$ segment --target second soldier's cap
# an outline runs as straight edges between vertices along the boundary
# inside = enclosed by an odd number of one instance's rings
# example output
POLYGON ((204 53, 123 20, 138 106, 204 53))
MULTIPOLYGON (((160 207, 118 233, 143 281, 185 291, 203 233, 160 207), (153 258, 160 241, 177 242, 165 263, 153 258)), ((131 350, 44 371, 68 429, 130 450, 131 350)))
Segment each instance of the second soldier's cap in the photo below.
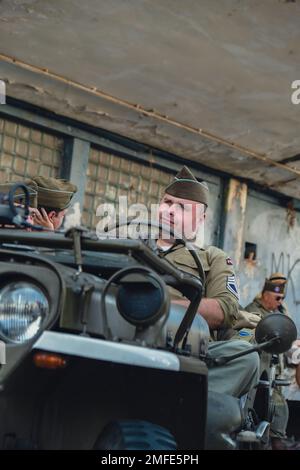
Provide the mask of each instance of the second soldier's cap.
POLYGON ((271 282, 286 283, 287 281, 287 279, 285 275, 280 272, 275 272, 270 275, 269 279, 271 282))
POLYGON ((277 293, 284 294, 287 281, 287 279, 283 274, 279 272, 276 272, 272 274, 271 273, 270 277, 265 280, 263 291, 269 291, 277 293))
POLYGON ((61 210, 66 209, 70 204, 72 198, 77 191, 77 186, 67 180, 51 177, 36 176, 31 179, 36 183, 37 187, 38 199, 38 207, 53 208, 61 210))
POLYGON ((175 197, 189 200, 201 203, 208 207, 208 200, 209 190, 207 184, 203 181, 198 181, 194 176, 190 170, 185 165, 176 175, 174 179, 165 190, 165 193, 169 194, 175 197))

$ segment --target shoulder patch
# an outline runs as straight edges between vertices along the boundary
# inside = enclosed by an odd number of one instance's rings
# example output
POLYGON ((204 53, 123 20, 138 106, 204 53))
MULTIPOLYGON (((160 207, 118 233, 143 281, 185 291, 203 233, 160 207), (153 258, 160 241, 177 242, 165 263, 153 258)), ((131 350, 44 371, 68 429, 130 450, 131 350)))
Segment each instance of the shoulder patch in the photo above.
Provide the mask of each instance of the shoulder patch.
POLYGON ((243 337, 248 336, 252 336, 253 334, 246 330, 240 330, 239 332, 239 336, 243 337))
POLYGON ((232 259, 229 257, 227 257, 226 260, 226 264, 229 265, 233 265, 232 259))
POLYGON ((239 297, 238 290, 236 284, 235 276, 233 275, 231 276, 227 276, 227 280, 226 287, 229 292, 231 292, 239 301, 239 297))

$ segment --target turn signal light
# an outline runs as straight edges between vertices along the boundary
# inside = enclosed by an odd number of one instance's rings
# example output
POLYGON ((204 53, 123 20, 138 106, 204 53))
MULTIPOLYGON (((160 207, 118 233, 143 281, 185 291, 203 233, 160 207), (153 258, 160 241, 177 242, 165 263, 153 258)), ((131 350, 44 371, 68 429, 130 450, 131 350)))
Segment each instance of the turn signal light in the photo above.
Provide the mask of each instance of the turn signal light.
POLYGON ((60 369, 65 368, 67 364, 67 360, 61 356, 55 354, 45 353, 35 353, 33 357, 33 361, 36 367, 42 368, 53 369, 60 369))

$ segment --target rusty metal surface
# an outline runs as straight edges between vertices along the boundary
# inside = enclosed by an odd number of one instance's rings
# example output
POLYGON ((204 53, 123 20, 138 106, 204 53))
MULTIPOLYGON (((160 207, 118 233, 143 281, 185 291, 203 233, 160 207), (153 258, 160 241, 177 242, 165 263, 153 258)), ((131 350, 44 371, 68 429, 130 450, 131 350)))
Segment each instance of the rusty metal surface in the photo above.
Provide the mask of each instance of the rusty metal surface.
POLYGON ((299 2, 278 1, 271 5, 268 1, 241 2, 237 0, 218 2, 187 0, 184 5, 178 0, 109 1, 89 0, 83 3, 78 0, 3 0, 0 4, 0 52, 33 66, 27 69, 5 61, 0 61, 0 78, 6 78, 8 94, 61 114, 118 133, 233 175, 244 177, 287 195, 300 198, 299 181, 299 164, 295 162, 279 163, 299 152, 300 142, 299 125, 300 107, 291 103, 291 82, 300 78, 300 56, 299 2), (81 83, 83 87, 75 86, 74 82, 81 83))

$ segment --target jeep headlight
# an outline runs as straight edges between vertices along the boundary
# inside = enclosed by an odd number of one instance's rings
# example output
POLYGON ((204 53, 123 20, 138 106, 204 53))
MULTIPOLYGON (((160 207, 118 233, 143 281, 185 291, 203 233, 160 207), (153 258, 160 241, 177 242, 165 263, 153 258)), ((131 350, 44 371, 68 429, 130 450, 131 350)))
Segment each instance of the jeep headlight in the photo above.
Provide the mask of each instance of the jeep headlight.
POLYGON ((126 268, 120 272, 119 287, 116 296, 117 307, 120 313, 126 321, 140 328, 145 328, 154 324, 169 311, 169 298, 166 287, 162 279, 155 273, 145 267, 133 267, 131 268, 126 268))
POLYGON ((49 303, 47 298, 43 291, 37 286, 28 282, 20 281, 16 281, 8 284, 0 290, 0 334, 1 338, 8 342, 17 343, 23 343, 31 340, 39 331, 45 319, 49 312, 49 303))

